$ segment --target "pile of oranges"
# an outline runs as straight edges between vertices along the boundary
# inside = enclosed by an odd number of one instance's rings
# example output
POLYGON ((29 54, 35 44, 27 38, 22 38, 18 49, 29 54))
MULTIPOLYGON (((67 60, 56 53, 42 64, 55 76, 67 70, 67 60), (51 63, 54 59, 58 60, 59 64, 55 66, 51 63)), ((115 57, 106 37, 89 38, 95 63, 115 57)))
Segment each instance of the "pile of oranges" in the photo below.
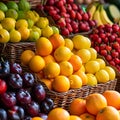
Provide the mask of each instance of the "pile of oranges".
POLYGON ((35 72, 40 78, 41 81, 45 83, 47 87, 51 90, 54 90, 58 92, 66 92, 70 89, 73 89, 80 88, 84 85, 89 85, 93 86, 98 84, 99 83, 104 83, 110 80, 114 80, 115 78, 115 71, 110 67, 106 65, 104 60, 100 58, 97 58, 97 53, 95 49, 91 47, 91 41, 87 37, 80 35, 76 35, 72 38, 63 38, 63 36, 58 33, 54 33, 49 37, 40 37, 36 42, 35 47, 35 51, 30 50, 26 50, 22 53, 20 58, 23 65, 27 65, 31 71, 35 72))

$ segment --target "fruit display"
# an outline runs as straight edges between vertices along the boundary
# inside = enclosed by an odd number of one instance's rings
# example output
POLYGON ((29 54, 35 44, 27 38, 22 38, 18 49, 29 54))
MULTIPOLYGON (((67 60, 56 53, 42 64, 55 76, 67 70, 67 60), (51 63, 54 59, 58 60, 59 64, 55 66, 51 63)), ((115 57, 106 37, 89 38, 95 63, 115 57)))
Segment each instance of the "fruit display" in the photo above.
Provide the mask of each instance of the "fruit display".
POLYGON ((72 101, 69 106, 69 110, 68 110, 61 108, 55 108, 50 111, 48 115, 48 119, 46 120, 61 120, 61 117, 64 120, 110 120, 110 119, 114 120, 119 120, 120 118, 120 93, 116 91, 112 90, 107 90, 102 94, 98 93, 94 93, 89 95, 84 99, 80 98, 77 98, 72 101), (113 102, 114 100, 115 99, 118 101, 113 102))
POLYGON ((74 0, 61 0, 59 1, 55 0, 51 0, 47 1, 45 5, 38 4, 36 8, 36 11, 43 11, 45 16, 48 16, 52 17, 52 23, 58 27, 59 27, 60 31, 61 34, 65 36, 68 36, 72 34, 84 32, 89 32, 92 28, 96 26, 96 22, 94 20, 90 20, 90 14, 84 10, 86 9, 84 8, 83 8, 77 4, 75 4, 74 0))
POLYGON ((10 42, 14 43, 18 42, 22 42, 29 41, 34 42, 42 36, 48 37, 54 33, 59 33, 59 31, 57 27, 55 26, 50 26, 49 21, 47 18, 48 17, 40 17, 40 16, 36 11, 31 9, 30 3, 25 0, 20 0, 18 3, 18 4, 14 1, 8 1, 6 4, 2 2, 0 2, 0 34, 1 38, 0 39, 0 43, 5 43, 10 42))
POLYGON ((119 54, 120 50, 119 52, 120 48, 120 29, 119 25, 115 24, 111 25, 105 24, 107 25, 102 25, 98 27, 95 29, 94 30, 92 34, 89 35, 91 36, 89 36, 91 40, 92 44, 92 47, 96 49, 98 53, 99 54, 103 56, 104 56, 104 57, 110 65, 115 66, 118 70, 119 72, 120 70, 120 58, 119 54))
POLYGON ((54 104, 53 100, 46 95, 46 92, 42 84, 41 84, 37 82, 35 77, 32 73, 28 72, 24 72, 20 64, 16 63, 11 63, 8 61, 7 60, 7 65, 8 66, 4 67, 6 65, 6 61, 3 63, 1 60, 2 67, 0 70, 0 87, 0 102, 1 100, 0 107, 0 119, 3 120, 29 120, 27 119, 31 120, 36 117, 46 120, 47 119, 47 115, 51 109, 53 109, 54 104), (6 73, 6 77, 5 75, 6 73))

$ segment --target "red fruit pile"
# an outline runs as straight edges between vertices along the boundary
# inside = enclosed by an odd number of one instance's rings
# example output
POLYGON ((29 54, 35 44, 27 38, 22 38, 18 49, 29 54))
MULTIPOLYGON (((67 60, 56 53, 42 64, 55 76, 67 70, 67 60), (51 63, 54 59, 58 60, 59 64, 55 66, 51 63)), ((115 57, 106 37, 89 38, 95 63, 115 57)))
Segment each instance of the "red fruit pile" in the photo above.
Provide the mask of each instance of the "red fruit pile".
POLYGON ((92 47, 96 49, 98 53, 99 54, 105 57, 105 58, 108 62, 110 65, 115 66, 120 72, 120 26, 119 26, 116 24, 111 25, 105 24, 107 25, 102 25, 98 27, 95 29, 94 30, 90 36, 89 36, 92 42, 92 47))
MULTIPOLYGON (((71 34, 72 33, 87 32, 91 30, 95 25, 96 27, 96 22, 94 20, 90 20, 90 14, 86 12, 85 13, 80 5, 76 5, 74 2, 74 0, 48 0, 46 4, 47 5, 42 6, 42 7, 44 11, 48 15, 52 17, 55 23, 60 29, 61 34, 65 36, 67 36, 71 34)), ((39 5, 38 4, 37 9, 40 9, 39 5)))

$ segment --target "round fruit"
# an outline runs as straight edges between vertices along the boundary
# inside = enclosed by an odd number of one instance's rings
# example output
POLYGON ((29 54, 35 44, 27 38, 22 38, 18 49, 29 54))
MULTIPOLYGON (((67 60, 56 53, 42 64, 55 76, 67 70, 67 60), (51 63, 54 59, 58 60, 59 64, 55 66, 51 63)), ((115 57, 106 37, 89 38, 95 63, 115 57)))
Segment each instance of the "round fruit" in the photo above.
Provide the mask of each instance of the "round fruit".
POLYGON ((18 29, 21 27, 25 27, 28 28, 28 24, 27 20, 23 19, 20 19, 16 21, 15 28, 18 29))
POLYGON ((0 3, 0 10, 3 10, 1 11, 6 12, 8 9, 5 3, 1 2, 0 3))
POLYGON ((70 115, 70 120, 83 120, 81 118, 75 115, 70 115))
POLYGON ((6 4, 9 10, 10 9, 16 9, 14 10, 18 11, 18 6, 16 2, 12 1, 8 1, 6 4))
POLYGON ((52 52, 53 48, 52 44, 51 43, 48 39, 44 37, 41 37, 37 40, 36 45, 36 50, 38 55, 42 56, 46 56, 50 54, 52 52))
POLYGON ((2 21, 5 17, 5 15, 3 11, 1 9, 0 12, 0 21, 2 21))
POLYGON ((83 120, 96 120, 94 115, 88 113, 84 113, 80 115, 80 118, 83 120))
POLYGON ((59 35, 59 30, 56 26, 52 26, 53 32, 53 34, 58 33, 59 35))
POLYGON ((98 62, 99 62, 100 66, 100 69, 103 69, 106 65, 105 61, 103 59, 99 58, 98 58, 94 60, 98 62))
POLYGON ((66 48, 67 46, 72 52, 74 45, 73 47, 73 43, 71 39, 70 38, 66 38, 64 39, 65 43, 66 48))
POLYGON ((46 65, 51 62, 55 62, 55 60, 53 56, 52 55, 48 55, 42 58, 44 59, 46 65))
POLYGON ((40 117, 33 117, 32 120, 44 120, 40 117))
POLYGON ((90 50, 91 55, 91 59, 89 60, 95 60, 97 57, 97 51, 93 48, 88 48, 89 52, 90 50))

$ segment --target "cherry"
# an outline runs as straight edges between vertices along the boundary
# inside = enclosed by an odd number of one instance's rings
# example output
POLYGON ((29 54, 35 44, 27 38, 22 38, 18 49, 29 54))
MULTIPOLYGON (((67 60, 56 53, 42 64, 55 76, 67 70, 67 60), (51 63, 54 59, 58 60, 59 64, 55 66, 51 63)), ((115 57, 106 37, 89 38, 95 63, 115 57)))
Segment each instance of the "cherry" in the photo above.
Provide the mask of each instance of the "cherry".
POLYGON ((5 81, 0 79, 0 94, 1 94, 5 93, 7 89, 7 85, 5 81))

